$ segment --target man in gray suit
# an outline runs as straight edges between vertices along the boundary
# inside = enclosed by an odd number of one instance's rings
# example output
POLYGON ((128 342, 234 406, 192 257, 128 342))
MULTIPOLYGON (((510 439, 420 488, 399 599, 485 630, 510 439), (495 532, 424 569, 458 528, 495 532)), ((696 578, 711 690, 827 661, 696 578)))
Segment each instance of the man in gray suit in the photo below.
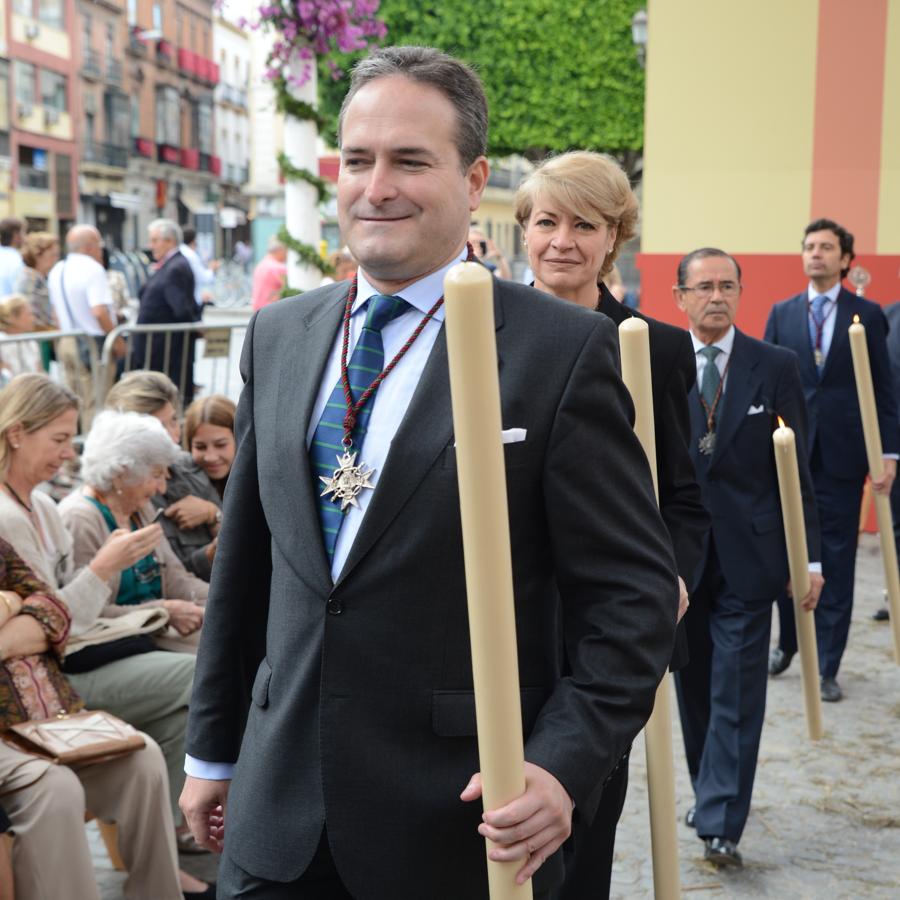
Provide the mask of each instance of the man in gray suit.
POLYGON ((441 294, 446 270, 467 256, 467 226, 487 182, 487 103, 475 73, 436 50, 407 47, 382 49, 356 67, 341 117, 338 203, 342 235, 361 268, 354 282, 331 285, 260 310, 248 329, 242 362, 245 384, 237 416, 238 452, 231 472, 191 706, 186 787, 181 802, 198 841, 222 852, 219 898, 486 899, 485 836, 495 842, 493 858, 518 861, 520 882, 535 874, 538 897, 563 881, 561 845, 575 816, 593 817, 601 785, 645 722, 673 647, 678 591, 671 548, 655 503, 648 465, 632 431, 633 407, 618 375, 616 331, 608 318, 498 279, 494 291, 515 592, 526 763, 526 793, 482 817, 456 472, 441 294), (560 673, 563 641, 571 675, 560 673))

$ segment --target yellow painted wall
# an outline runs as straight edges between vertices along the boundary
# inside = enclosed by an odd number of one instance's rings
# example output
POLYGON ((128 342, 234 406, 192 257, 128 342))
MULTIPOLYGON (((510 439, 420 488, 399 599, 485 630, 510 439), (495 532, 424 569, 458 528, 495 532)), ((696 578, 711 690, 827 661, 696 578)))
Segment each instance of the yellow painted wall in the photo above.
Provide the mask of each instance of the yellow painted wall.
POLYGON ((884 84, 884 106, 882 124, 881 178, 879 196, 877 252, 881 254, 900 254, 900 0, 892 0, 888 5, 888 16, 886 42, 884 84))
POLYGON ((45 108, 41 105, 36 105, 30 108, 30 113, 26 116, 18 116, 18 105, 16 109, 16 121, 17 127, 23 130, 62 140, 73 140, 73 130, 71 116, 68 112, 57 113, 57 120, 50 125, 45 115, 45 108))
POLYGON ((28 44, 34 48, 55 56, 68 59, 71 52, 69 35, 64 31, 53 28, 37 20, 14 14, 12 14, 12 36, 14 40, 28 44), (29 27, 37 28, 37 35, 33 38, 28 37, 26 32, 29 27))
POLYGON ((756 0, 751 4, 714 0, 650 0, 649 9, 642 249, 644 253, 676 253, 686 248, 714 244, 739 253, 778 253, 796 245, 797 226, 808 218, 811 195, 818 0, 756 0))
POLYGON ((44 218, 55 219, 53 195, 50 191, 26 190, 12 191, 12 199, 13 213, 18 216, 30 216, 36 218, 44 218))

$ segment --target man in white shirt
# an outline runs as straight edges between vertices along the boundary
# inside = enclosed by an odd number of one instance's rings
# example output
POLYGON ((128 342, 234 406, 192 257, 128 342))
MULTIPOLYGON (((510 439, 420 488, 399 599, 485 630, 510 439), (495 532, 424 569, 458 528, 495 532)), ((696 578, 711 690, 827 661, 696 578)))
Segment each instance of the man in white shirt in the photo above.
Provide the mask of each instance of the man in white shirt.
POLYGON ((196 250, 196 230, 191 226, 184 226, 182 229, 183 239, 178 249, 189 262, 194 278, 194 297, 198 308, 202 308, 204 304, 212 299, 211 288, 215 280, 215 271, 217 267, 217 261, 212 261, 207 267, 196 250))
POLYGON ((91 337, 72 337, 60 339, 57 349, 69 387, 79 395, 82 432, 89 428, 95 406, 97 373, 91 367, 99 362, 105 337, 115 326, 115 311, 106 271, 102 264, 102 239, 98 229, 89 225, 76 225, 71 228, 66 237, 67 256, 55 264, 48 275, 48 284, 50 300, 62 330, 82 331, 91 337), (95 352, 91 355, 91 341, 95 352))
POLYGON ((26 223, 20 218, 11 217, 0 220, 0 297, 9 295, 15 292, 20 273, 24 266, 20 251, 26 231, 26 223))

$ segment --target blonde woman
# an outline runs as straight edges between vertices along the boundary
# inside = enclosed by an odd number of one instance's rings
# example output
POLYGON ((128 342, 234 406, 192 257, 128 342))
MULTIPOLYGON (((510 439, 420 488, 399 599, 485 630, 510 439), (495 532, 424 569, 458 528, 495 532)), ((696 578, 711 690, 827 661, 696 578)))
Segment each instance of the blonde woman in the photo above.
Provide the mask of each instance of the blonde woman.
MULTIPOLYGON (((37 341, 31 340, 0 343, 0 375, 5 383, 18 374, 43 371, 40 346, 37 341)), ((0 332, 9 336, 34 333, 35 328, 35 318, 31 307, 26 297, 20 293, 0 298, 0 332)))
MULTIPOLYGON (((166 491, 153 498, 154 505, 165 510, 165 515, 159 521, 174 552, 189 571, 209 582, 216 544, 216 537, 222 516, 221 497, 200 465, 187 454, 183 454, 170 467, 166 491)), ((162 372, 138 370, 127 374, 111 388, 106 399, 107 408, 153 416, 162 423, 174 443, 181 444, 181 427, 177 412, 179 393, 173 382, 162 372)), ((195 401, 195 406, 207 401, 195 401)))
MULTIPOLYGON (((0 540, 10 543, 38 576, 64 601, 71 616, 70 646, 122 611, 111 605, 110 579, 145 555, 162 538, 158 525, 141 532, 113 534, 84 565, 76 566, 72 539, 53 500, 38 487, 75 455, 72 443, 77 423, 77 399, 66 387, 38 374, 19 376, 0 392, 0 540)), ((68 671, 72 655, 63 662, 69 680, 89 707, 106 709, 150 735, 159 744, 165 758, 171 814, 180 821, 177 800, 183 781, 184 736, 195 661, 194 655, 153 650, 113 659, 78 672, 68 671)), ((202 883, 183 876, 182 889, 203 891, 202 883)), ((182 830, 178 846, 192 844, 182 830)))

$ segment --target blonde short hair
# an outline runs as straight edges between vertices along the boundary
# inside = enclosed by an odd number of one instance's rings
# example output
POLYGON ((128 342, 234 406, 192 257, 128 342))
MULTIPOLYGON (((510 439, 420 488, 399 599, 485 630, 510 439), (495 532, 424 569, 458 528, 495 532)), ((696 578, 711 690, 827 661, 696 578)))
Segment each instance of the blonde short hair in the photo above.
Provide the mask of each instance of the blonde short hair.
POLYGON ((0 329, 5 329, 15 318, 21 311, 30 305, 28 300, 23 294, 15 293, 0 298, 0 329))
POLYGON ((599 274, 601 278, 611 270, 622 245, 635 236, 639 212, 639 205, 626 174, 617 161, 611 156, 590 151, 571 151, 546 160, 524 179, 517 191, 515 199, 515 216, 521 227, 525 228, 531 215, 536 199, 540 195, 550 199, 568 213, 594 224, 605 222, 618 228, 612 250, 606 257, 599 274))
POLYGON ((75 394, 64 385, 51 380, 47 375, 27 373, 16 376, 0 391, 0 478, 5 478, 10 464, 11 447, 8 435, 8 430, 19 423, 27 434, 39 430, 67 411, 78 408, 79 402, 75 394))
POLYGON ((41 231, 28 233, 25 237, 21 251, 22 258, 25 266, 32 268, 36 266, 37 260, 44 252, 54 246, 59 246, 60 242, 57 236, 51 232, 41 231))
POLYGON ((134 412, 153 416, 169 402, 177 411, 179 403, 179 391, 170 378, 161 372, 145 370, 136 370, 127 374, 109 390, 105 402, 106 408, 126 412, 134 412))

